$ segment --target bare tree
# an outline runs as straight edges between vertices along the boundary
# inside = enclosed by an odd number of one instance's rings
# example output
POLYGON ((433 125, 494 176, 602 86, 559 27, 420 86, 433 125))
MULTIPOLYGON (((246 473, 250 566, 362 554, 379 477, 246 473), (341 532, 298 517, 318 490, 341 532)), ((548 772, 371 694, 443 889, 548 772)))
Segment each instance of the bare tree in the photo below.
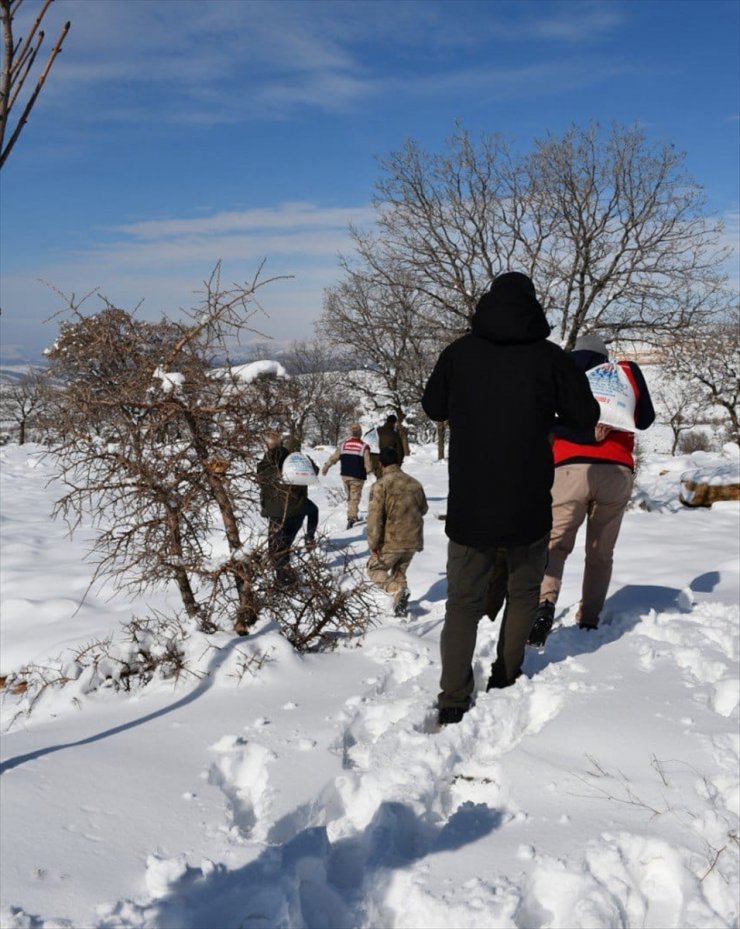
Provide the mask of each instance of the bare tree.
POLYGON ((671 455, 676 455, 683 434, 700 423, 702 416, 702 406, 706 410, 700 386, 695 380, 680 374, 666 377, 665 372, 661 382, 651 391, 658 413, 658 418, 670 427, 672 435, 671 455))
POLYGON ((316 444, 320 443, 334 445, 338 445, 341 439, 347 435, 351 423, 359 419, 358 398, 347 388, 343 372, 331 372, 322 404, 317 408, 312 418, 312 423, 316 444))
POLYGON ((676 378, 680 378, 693 385, 699 396, 706 420, 711 420, 711 410, 722 410, 731 440, 740 445, 740 340, 736 323, 737 311, 736 306, 731 315, 695 330, 686 331, 666 347, 666 368, 676 378))
POLYGON ((484 136, 477 143, 458 125, 442 154, 427 154, 413 140, 381 162, 382 175, 376 185, 377 231, 372 235, 354 230, 357 253, 380 280, 393 268, 407 281, 412 281, 422 298, 419 310, 428 327, 445 330, 448 338, 467 329, 478 299, 499 272, 521 269, 534 279, 548 316, 565 348, 572 348, 579 334, 594 328, 618 338, 653 338, 657 333, 674 332, 698 320, 722 287, 721 265, 727 254, 719 245, 722 226, 707 217, 702 189, 684 171, 684 155, 669 144, 651 144, 641 129, 614 126, 607 135, 596 124, 535 140, 529 154, 516 154, 501 136, 484 136))
MULTIPOLYGON (((73 303, 73 320, 61 324, 59 338, 48 356, 52 374, 65 382, 65 421, 60 444, 52 450, 68 489, 55 511, 68 519, 72 528, 89 516, 98 528, 96 576, 104 573, 137 590, 170 581, 176 583, 186 614, 208 632, 230 619, 238 633, 245 635, 262 613, 276 606, 269 561, 264 554, 262 521, 255 523, 257 462, 264 452, 263 436, 286 412, 281 378, 256 375, 228 361, 239 336, 251 330, 258 290, 268 282, 258 279, 224 290, 217 269, 206 284, 201 304, 180 323, 164 318, 152 324, 107 303, 102 312, 87 316, 73 303), (214 369, 212 358, 227 360, 214 369)), ((333 577, 337 590, 314 596, 319 616, 297 596, 301 644, 309 640, 312 627, 322 639, 355 609, 346 610, 341 578, 315 567, 307 576, 333 577)), ((275 619, 290 625, 286 606, 275 619)), ((362 593, 364 582, 344 587, 362 593)), ((305 558, 322 558, 320 551, 305 558)))
POLYGON ((381 413, 393 410, 401 428, 408 417, 419 409, 421 398, 439 343, 424 322, 422 293, 398 271, 379 272, 380 262, 353 264, 343 259, 344 280, 326 291, 323 314, 316 330, 338 348, 351 349, 358 362, 356 369, 346 372, 345 381, 364 398, 368 408, 381 413))
POLYGON ((0 390, 0 414, 3 419, 14 422, 18 428, 18 444, 23 445, 27 441, 29 432, 42 422, 44 410, 48 403, 49 392, 47 379, 42 372, 33 371, 16 381, 3 384, 0 390))
POLYGON ((3 33, 3 60, 0 72, 0 169, 4 165, 29 118, 32 109, 44 85, 53 64, 62 49, 62 45, 71 25, 69 21, 64 24, 35 83, 26 96, 23 92, 45 39, 42 22, 53 0, 45 0, 25 40, 14 35, 14 20, 24 0, 0 0, 0 15, 3 33), (11 112, 16 105, 22 107, 15 126, 6 142, 11 112))
MULTIPOLYGON (((332 397, 338 380, 335 368, 342 363, 324 342, 295 341, 283 355, 283 363, 291 376, 286 388, 287 410, 284 423, 291 436, 301 442, 306 440, 311 429, 327 419, 321 413, 322 407, 328 407, 336 411, 336 397, 332 397)), ((347 403, 346 390, 341 405, 344 409, 350 408, 346 424, 350 422, 355 411, 353 401, 347 403)), ((316 436, 317 441, 326 441, 325 435, 316 436)))

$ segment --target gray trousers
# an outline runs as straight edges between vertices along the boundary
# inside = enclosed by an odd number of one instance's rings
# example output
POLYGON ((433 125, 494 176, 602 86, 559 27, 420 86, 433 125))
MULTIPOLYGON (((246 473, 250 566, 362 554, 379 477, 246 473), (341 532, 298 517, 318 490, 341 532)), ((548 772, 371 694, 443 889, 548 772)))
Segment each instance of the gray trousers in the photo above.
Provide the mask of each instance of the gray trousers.
POLYGON ((548 535, 528 545, 499 548, 493 547, 477 549, 449 541, 447 566, 448 590, 445 619, 441 637, 442 670, 438 703, 440 707, 468 708, 474 688, 472 664, 479 621, 486 611, 491 586, 503 588, 503 574, 506 573, 506 603, 499 636, 496 659, 492 667, 491 682, 494 687, 505 687, 513 683, 520 674, 526 645, 539 601, 539 593, 547 561, 548 535), (502 576, 496 578, 494 572, 502 576))

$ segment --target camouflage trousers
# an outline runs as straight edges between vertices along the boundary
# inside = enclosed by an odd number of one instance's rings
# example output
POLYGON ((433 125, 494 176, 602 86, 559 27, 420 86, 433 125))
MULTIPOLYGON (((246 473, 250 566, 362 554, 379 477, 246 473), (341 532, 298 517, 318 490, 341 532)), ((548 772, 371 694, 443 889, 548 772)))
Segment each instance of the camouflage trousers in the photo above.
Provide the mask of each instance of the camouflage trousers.
POLYGON ((357 520, 362 493, 366 481, 356 478, 343 476, 342 480, 344 484, 347 500, 347 516, 348 520, 357 520))
POLYGON ((407 587, 406 577, 408 568, 415 554, 415 551, 386 552, 381 551, 378 555, 372 554, 367 565, 368 575, 373 582, 389 593, 394 594, 394 605, 398 602, 399 596, 407 587))

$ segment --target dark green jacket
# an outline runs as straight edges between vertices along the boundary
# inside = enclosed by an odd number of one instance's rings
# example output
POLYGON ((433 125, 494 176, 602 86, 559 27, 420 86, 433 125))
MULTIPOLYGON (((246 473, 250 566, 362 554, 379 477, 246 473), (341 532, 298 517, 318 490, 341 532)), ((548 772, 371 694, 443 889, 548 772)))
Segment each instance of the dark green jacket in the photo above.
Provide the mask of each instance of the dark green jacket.
POLYGON ((282 466, 289 453, 285 447, 281 445, 273 449, 269 449, 257 466, 257 475, 256 479, 260 487, 261 495, 261 512, 262 516, 275 519, 283 519, 287 517, 296 516, 302 512, 306 496, 306 488, 288 485, 282 481, 282 466))
POLYGON ((398 462, 399 466, 403 462, 404 454, 404 449, 402 440, 400 435, 396 428, 388 423, 386 423, 377 428, 377 432, 379 441, 378 446, 381 450, 386 447, 390 447, 395 449, 398 455, 398 462))

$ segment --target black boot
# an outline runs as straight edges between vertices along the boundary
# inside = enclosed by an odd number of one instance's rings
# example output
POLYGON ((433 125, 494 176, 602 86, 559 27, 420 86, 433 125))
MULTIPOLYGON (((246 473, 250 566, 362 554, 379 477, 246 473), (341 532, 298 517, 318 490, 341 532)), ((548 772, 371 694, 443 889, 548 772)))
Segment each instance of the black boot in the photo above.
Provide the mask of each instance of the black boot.
POLYGON ((528 638, 528 644, 537 647, 543 647, 545 644, 553 624, 555 612, 555 604, 549 601, 543 601, 537 608, 535 619, 528 638))
POLYGON ((405 589, 400 592, 397 600, 394 606, 394 616, 399 617, 405 617, 408 613, 408 605, 410 594, 409 589, 405 589))
POLYGON ((459 707, 441 707, 438 711, 438 725, 443 726, 459 723, 462 719, 467 710, 459 707))

